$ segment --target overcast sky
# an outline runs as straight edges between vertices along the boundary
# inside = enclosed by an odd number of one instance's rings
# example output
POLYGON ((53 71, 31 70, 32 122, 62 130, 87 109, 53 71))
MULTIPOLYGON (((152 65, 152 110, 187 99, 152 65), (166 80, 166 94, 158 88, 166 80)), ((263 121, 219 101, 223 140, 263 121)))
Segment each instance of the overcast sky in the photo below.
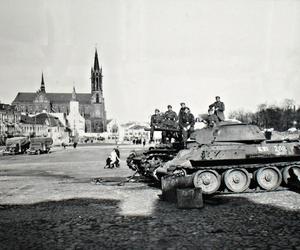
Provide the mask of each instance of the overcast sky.
POLYGON ((41 73, 43 70, 47 92, 71 92, 74 83, 78 92, 90 92, 90 69, 93 63, 94 51, 97 45, 100 63, 103 67, 104 80, 103 85, 108 118, 116 118, 121 121, 134 120, 147 121, 155 108, 166 110, 166 106, 171 103, 177 112, 181 101, 185 101, 194 114, 204 113, 216 95, 220 95, 226 106, 227 113, 232 110, 241 109, 255 111, 258 104, 266 102, 270 104, 278 103, 285 98, 292 98, 300 105, 300 0, 66 0, 0 0, 0 100, 10 104, 18 92, 35 92, 40 86, 41 73))

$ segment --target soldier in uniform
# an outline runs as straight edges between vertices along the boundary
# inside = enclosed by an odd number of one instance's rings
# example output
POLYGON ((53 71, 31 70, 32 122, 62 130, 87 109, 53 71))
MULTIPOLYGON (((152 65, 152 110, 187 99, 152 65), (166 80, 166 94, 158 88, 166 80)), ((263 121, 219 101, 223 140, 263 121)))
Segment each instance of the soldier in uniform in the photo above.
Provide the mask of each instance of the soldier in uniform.
POLYGON ((216 100, 213 104, 209 105, 209 110, 214 110, 214 114, 217 118, 217 120, 218 122, 226 120, 225 119, 224 113, 225 107, 224 103, 220 101, 220 97, 218 96, 216 96, 216 100))
POLYGON ((153 140, 153 137, 155 128, 161 127, 163 120, 163 116, 160 112, 159 109, 155 109, 155 115, 154 113, 151 117, 150 126, 151 126, 150 135, 150 142, 154 141, 153 140))
POLYGON ((186 104, 184 102, 180 103, 180 105, 181 107, 178 114, 178 119, 180 123, 180 120, 184 113, 185 107, 186 109, 186 104))
MULTIPOLYGON (((176 113, 172 110, 172 106, 170 105, 167 106, 168 110, 165 112, 164 117, 164 125, 166 129, 177 129, 178 127, 177 120, 178 122, 178 117, 176 113)), ((172 140, 170 139, 175 137, 175 133, 173 132, 165 132, 167 133, 163 133, 167 139, 168 137, 169 139, 170 142, 172 140)))
POLYGON ((180 128, 181 128, 183 143, 184 143, 184 147, 186 148, 186 144, 187 140, 190 136, 190 135, 194 130, 195 121, 194 116, 190 111, 191 110, 187 107, 185 107, 184 112, 181 119, 179 123, 180 128))
POLYGON ((219 123, 219 119, 216 114, 215 114, 213 109, 209 109, 208 112, 207 120, 206 120, 208 127, 213 127, 217 124, 219 123))

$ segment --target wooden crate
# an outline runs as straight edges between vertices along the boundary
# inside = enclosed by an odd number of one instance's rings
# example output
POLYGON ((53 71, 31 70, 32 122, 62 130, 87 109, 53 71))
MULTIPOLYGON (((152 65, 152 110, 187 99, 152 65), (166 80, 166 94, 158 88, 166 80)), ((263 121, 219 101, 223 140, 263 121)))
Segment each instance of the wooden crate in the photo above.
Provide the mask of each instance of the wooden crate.
POLYGON ((202 208, 204 207, 202 193, 202 189, 200 188, 185 188, 183 189, 177 189, 177 207, 180 208, 202 208))

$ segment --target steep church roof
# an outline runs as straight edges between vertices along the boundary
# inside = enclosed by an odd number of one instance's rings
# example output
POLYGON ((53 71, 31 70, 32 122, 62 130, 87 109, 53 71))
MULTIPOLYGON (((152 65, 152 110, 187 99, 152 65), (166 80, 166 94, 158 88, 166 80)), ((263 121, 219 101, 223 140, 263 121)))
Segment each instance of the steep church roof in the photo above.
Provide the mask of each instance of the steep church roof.
POLYGON ((97 48, 95 51, 94 64, 94 70, 100 70, 98 58, 97 48))
POLYGON ((45 90, 45 86, 43 74, 42 72, 41 86, 40 91, 44 93, 47 92, 45 90))
POLYGON ((75 86, 73 86, 72 99, 72 101, 77 101, 77 95, 75 90, 75 86))
MULTIPOLYGON (((52 104, 69 103, 72 99, 72 93, 45 93, 45 95, 49 100, 52 104)), ((33 103, 34 100, 36 96, 36 93, 32 92, 19 92, 13 102, 14 103, 33 103)), ((77 101, 81 104, 90 104, 91 100, 91 94, 89 93, 76 93, 76 97, 77 101)))

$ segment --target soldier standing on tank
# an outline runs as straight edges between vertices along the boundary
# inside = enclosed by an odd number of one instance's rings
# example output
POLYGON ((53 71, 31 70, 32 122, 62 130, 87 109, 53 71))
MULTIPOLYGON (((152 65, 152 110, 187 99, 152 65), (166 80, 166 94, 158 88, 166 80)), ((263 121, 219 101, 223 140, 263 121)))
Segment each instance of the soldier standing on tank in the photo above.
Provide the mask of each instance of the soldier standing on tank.
POLYGON ((182 127, 180 125, 182 122, 182 117, 184 116, 186 105, 183 101, 182 103, 180 103, 181 108, 180 109, 178 115, 178 121, 180 129, 180 131, 178 135, 179 138, 182 138, 182 127))
MULTIPOLYGON (((172 110, 172 106, 170 105, 167 106, 168 110, 165 112, 164 117, 164 125, 166 129, 173 129, 173 130, 178 128, 178 123, 177 125, 178 118, 177 113, 172 110)), ((173 139, 174 137, 174 132, 170 131, 165 131, 167 132, 163 133, 167 139, 168 138, 170 142, 172 137, 173 139)))
POLYGON ((219 96, 215 96, 216 100, 213 104, 209 105, 209 110, 215 109, 214 110, 214 114, 217 118, 218 122, 223 121, 225 120, 224 111, 225 111, 225 107, 224 103, 220 101, 220 97, 219 96))
POLYGON ((150 135, 150 142, 153 142, 153 137, 155 128, 161 127, 163 120, 163 116, 160 112, 159 109, 155 109, 155 115, 154 113, 151 117, 150 126, 151 126, 150 135))
POLYGON ((195 121, 194 116, 190 111, 191 110, 187 107, 185 107, 184 112, 181 119, 179 123, 179 125, 181 129, 183 142, 184 144, 184 148, 186 148, 187 139, 191 136, 190 135, 194 130, 195 121))
POLYGON ((183 102, 181 103, 180 104, 181 107, 178 114, 178 117, 179 123, 182 116, 184 113, 185 107, 186 109, 186 104, 183 102))

